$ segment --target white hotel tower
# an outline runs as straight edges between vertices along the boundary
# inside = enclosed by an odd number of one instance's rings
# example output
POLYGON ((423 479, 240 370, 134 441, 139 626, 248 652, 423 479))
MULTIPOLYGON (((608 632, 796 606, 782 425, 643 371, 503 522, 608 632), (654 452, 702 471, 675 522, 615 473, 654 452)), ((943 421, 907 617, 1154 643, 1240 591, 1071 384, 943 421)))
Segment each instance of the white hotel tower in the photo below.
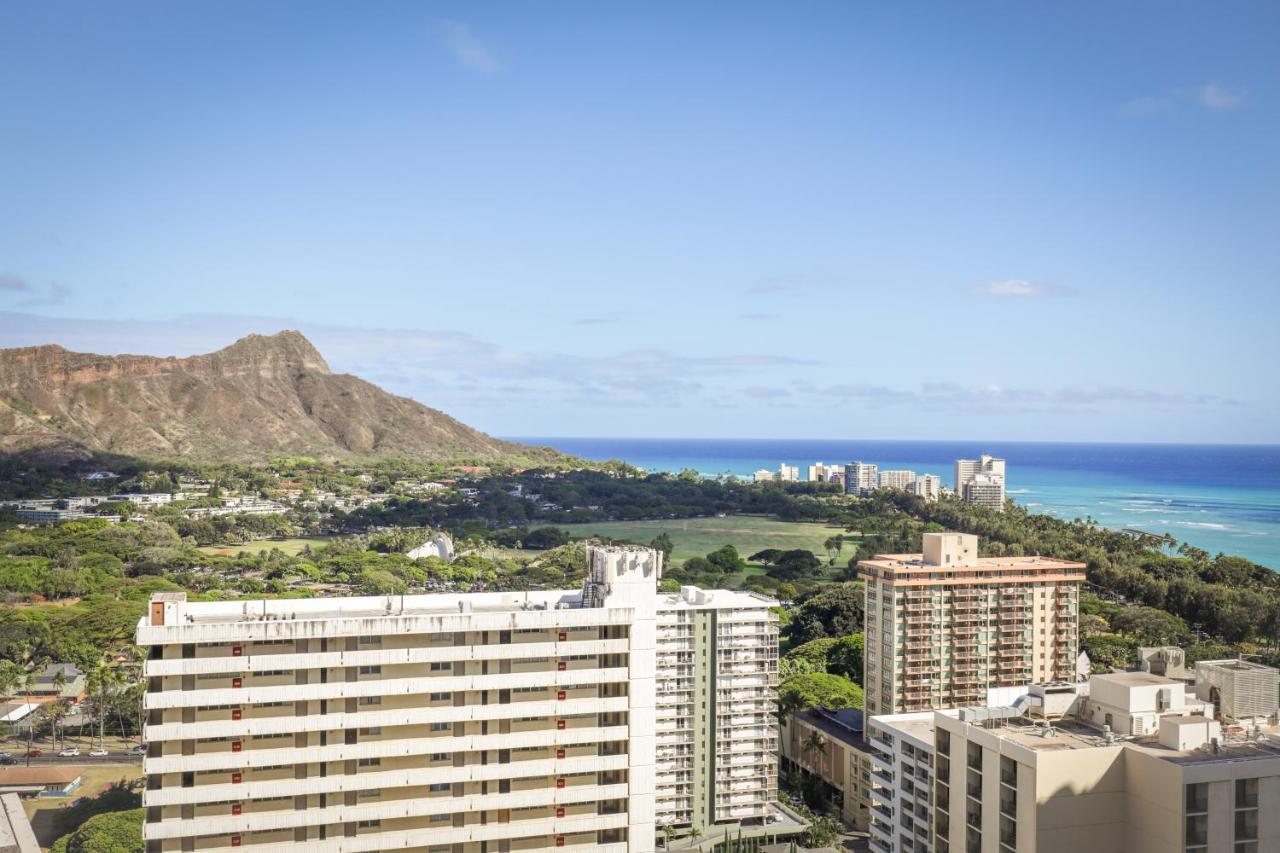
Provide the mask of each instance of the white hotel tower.
POLYGON ((743 835, 780 837, 796 829, 794 816, 772 803, 776 795, 777 624, 768 599, 749 594, 684 588, 679 594, 658 594, 662 555, 652 550, 592 546, 583 591, 560 591, 190 603, 182 593, 157 593, 137 630, 138 643, 149 646, 144 807, 147 851, 305 850, 312 853, 401 850, 437 853, 531 853, 566 849, 618 853, 655 850, 655 825, 697 826, 707 837, 742 827, 743 835))

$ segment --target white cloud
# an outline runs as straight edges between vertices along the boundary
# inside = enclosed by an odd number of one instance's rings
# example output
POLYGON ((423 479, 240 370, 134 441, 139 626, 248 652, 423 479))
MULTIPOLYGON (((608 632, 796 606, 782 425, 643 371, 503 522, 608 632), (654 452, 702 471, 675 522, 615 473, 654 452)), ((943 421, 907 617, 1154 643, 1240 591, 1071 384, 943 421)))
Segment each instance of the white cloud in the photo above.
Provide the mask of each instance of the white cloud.
POLYGON ((970 289, 972 293, 986 296, 1024 298, 1063 295, 1071 291, 1067 288, 1056 285, 1032 282, 1026 280, 1014 279, 983 284, 974 286, 970 289))
POLYGON ((1132 115, 1144 115, 1172 111, 1183 105, 1188 105, 1214 111, 1223 111, 1232 110, 1242 105, 1246 97, 1246 92, 1242 89, 1231 89, 1215 81, 1195 86, 1175 88, 1159 95, 1145 96, 1134 99, 1124 105, 1124 111, 1132 115))
POLYGON ((1211 83, 1192 88, 1189 92, 1189 97, 1204 107, 1213 110, 1227 110, 1237 108, 1245 100, 1245 93, 1242 89, 1233 91, 1215 83, 1211 83))
POLYGON ((444 45, 462 68, 485 74, 497 74, 504 66, 492 49, 481 41, 465 23, 451 20, 441 20, 436 23, 444 45))

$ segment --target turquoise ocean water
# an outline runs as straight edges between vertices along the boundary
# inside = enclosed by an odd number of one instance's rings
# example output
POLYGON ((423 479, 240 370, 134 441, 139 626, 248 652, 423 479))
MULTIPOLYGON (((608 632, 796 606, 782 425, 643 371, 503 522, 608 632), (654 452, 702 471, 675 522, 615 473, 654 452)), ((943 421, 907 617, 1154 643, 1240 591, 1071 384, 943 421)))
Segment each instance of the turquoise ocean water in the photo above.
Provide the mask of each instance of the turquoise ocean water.
POLYGON ((776 470, 781 463, 801 466, 801 477, 812 462, 843 463, 853 460, 877 463, 881 469, 904 469, 939 475, 945 485, 952 485, 952 461, 986 452, 1008 460, 1008 495, 1031 511, 1068 519, 1089 516, 1105 526, 1169 534, 1214 553, 1237 554, 1280 570, 1280 446, 1089 444, 1006 442, 977 443, 969 442, 552 438, 520 437, 515 440, 553 446, 567 453, 595 460, 616 459, 653 471, 678 471, 688 468, 709 476, 732 473, 744 477, 761 468, 776 470))

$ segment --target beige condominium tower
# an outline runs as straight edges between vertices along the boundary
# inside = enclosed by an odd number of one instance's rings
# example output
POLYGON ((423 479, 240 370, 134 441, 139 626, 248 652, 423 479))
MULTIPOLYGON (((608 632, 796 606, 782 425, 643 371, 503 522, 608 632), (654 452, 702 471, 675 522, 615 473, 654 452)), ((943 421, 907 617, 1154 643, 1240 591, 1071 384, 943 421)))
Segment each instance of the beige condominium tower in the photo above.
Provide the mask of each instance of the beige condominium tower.
POLYGON ((777 624, 768 599, 745 593, 707 592, 693 588, 660 595, 661 554, 648 549, 591 547, 582 590, 192 603, 182 593, 157 593, 137 630, 138 643, 148 647, 144 838, 148 851, 304 850, 313 853, 401 850, 422 853, 506 853, 567 850, 631 853, 653 850, 657 823, 698 827, 707 835, 730 830, 775 839, 797 825, 794 816, 772 802, 776 794, 776 734, 777 624))
POLYGON ((866 635, 865 697, 867 714, 890 714, 986 703, 988 688, 1076 679, 1078 592, 1084 577, 1085 564, 1041 557, 979 557, 977 536, 957 533, 925 533, 922 553, 881 555, 858 563, 865 581, 866 635))

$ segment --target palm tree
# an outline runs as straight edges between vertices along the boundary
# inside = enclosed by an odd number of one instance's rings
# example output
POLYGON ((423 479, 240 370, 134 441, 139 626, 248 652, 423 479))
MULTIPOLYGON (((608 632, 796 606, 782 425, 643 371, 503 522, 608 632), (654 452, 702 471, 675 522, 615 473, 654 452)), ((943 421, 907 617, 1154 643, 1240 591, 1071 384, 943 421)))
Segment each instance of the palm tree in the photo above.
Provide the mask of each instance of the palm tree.
POLYGON ((824 754, 826 745, 824 737, 816 730, 812 730, 802 744, 802 755, 807 755, 813 752, 824 754))
POLYGON ((662 827, 662 833, 664 840, 664 847, 666 850, 670 850, 672 841, 676 833, 674 829, 671 825, 667 824, 662 827))

